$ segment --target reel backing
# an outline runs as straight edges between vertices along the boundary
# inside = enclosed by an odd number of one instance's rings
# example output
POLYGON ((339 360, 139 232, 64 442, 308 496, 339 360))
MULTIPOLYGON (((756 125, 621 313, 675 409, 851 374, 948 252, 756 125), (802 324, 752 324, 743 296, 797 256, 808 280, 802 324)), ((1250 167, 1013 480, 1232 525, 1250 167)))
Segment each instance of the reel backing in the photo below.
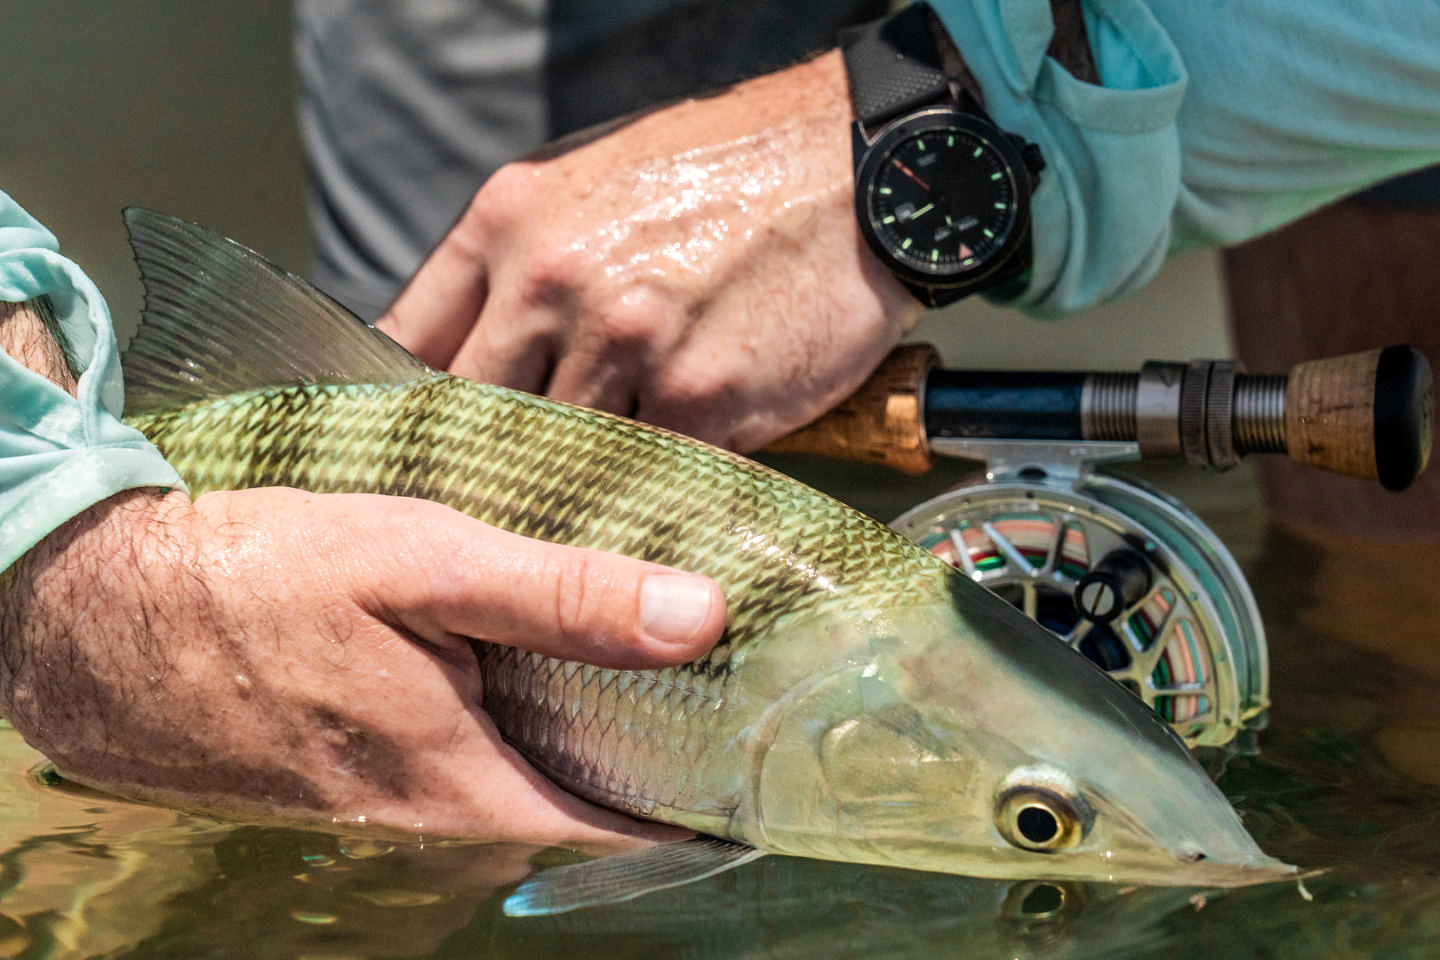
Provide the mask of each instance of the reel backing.
POLYGON ((970 444, 1042 456, 992 459, 990 469, 901 515, 891 525, 1024 612, 1141 697, 1193 747, 1227 745, 1243 729, 1257 727, 1268 704, 1268 674, 1264 630, 1253 595, 1232 556, 1204 523, 1175 499, 1140 480, 1121 473, 1091 469, 1085 453, 1104 457, 1108 443, 1074 446, 979 440, 970 444))

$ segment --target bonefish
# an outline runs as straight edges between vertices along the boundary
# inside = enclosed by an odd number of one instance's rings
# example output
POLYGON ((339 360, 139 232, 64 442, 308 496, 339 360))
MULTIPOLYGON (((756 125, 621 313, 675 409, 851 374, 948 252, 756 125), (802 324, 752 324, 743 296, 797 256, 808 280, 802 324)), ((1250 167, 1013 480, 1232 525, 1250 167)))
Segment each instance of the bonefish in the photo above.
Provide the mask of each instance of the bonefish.
POLYGON ((195 493, 282 484, 319 492, 363 491, 429 498, 516 533, 626 554, 708 575, 722 585, 729 609, 725 638, 707 657, 682 667, 649 671, 607 670, 477 642, 486 708, 504 737, 541 771, 581 797, 634 815, 688 827, 714 838, 546 875, 510 904, 515 912, 544 912, 705 875, 765 852, 900 866, 984 877, 1100 880, 1167 885, 1235 885, 1294 874, 1259 850, 1226 800, 1163 721, 1079 654, 957 571, 883 525, 772 470, 692 440, 623 419, 435 372, 304 283, 241 246, 189 223, 135 209, 126 218, 147 291, 144 320, 124 359, 129 420, 157 445, 195 493))

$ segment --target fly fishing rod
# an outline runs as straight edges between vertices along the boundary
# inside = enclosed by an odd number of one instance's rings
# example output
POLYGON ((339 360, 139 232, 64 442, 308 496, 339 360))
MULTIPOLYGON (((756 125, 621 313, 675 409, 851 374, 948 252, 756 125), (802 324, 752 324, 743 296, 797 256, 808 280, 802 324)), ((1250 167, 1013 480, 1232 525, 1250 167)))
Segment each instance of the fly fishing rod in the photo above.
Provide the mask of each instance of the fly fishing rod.
POLYGON ((1226 360, 1194 360, 1187 364, 1149 362, 1138 372, 1003 372, 940 369, 936 350, 926 343, 899 347, 856 394, 816 422, 772 444, 770 450, 810 453, 885 464, 915 475, 931 468, 934 454, 971 457, 977 449, 971 440, 1131 443, 1138 458, 1182 457, 1192 465, 1227 470, 1248 453, 1279 453, 1324 470, 1376 480, 1392 491, 1407 488, 1425 468, 1431 447, 1432 376, 1426 358, 1412 347, 1398 346, 1300 364, 1287 375, 1250 375, 1226 360))
POLYGON ((982 461, 985 466, 949 491, 903 513, 891 525, 1011 603, 1093 661, 1147 702, 1193 746, 1220 746, 1261 725, 1268 705, 1268 661, 1262 620, 1244 574, 1219 538, 1177 499, 1112 467, 1113 463, 1169 456, 1208 469, 1227 470, 1247 454, 1284 454, 1302 463, 1404 489, 1425 469, 1431 448, 1433 383, 1425 357, 1405 346, 1304 363, 1283 375, 1250 375, 1221 360, 1145 364, 1138 372, 1002 372, 941 369, 935 348, 917 343, 896 350, 859 391, 835 410, 768 448, 885 464, 915 475, 931 468, 936 454, 982 461))

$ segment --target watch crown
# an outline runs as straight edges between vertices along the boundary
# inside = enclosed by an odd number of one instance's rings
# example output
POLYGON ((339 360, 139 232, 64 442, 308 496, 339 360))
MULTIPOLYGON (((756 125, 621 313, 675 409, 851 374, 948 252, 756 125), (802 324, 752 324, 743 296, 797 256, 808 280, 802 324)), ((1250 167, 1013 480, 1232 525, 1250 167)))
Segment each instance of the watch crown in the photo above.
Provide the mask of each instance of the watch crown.
POLYGON ((1038 175, 1046 166, 1044 158, 1037 144, 1027 143, 1022 140, 1020 145, 1021 156, 1032 175, 1038 175))

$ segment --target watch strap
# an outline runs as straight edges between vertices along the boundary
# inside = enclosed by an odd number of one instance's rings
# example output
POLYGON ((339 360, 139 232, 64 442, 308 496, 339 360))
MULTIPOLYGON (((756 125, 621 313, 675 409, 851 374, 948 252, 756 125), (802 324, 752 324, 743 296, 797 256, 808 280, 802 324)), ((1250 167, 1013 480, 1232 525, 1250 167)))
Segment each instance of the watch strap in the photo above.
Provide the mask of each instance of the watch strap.
POLYGON ((839 40, 856 118, 867 129, 873 128, 901 114, 927 104, 950 99, 951 89, 931 19, 933 15, 927 3, 912 3, 890 17, 841 30, 839 40))

